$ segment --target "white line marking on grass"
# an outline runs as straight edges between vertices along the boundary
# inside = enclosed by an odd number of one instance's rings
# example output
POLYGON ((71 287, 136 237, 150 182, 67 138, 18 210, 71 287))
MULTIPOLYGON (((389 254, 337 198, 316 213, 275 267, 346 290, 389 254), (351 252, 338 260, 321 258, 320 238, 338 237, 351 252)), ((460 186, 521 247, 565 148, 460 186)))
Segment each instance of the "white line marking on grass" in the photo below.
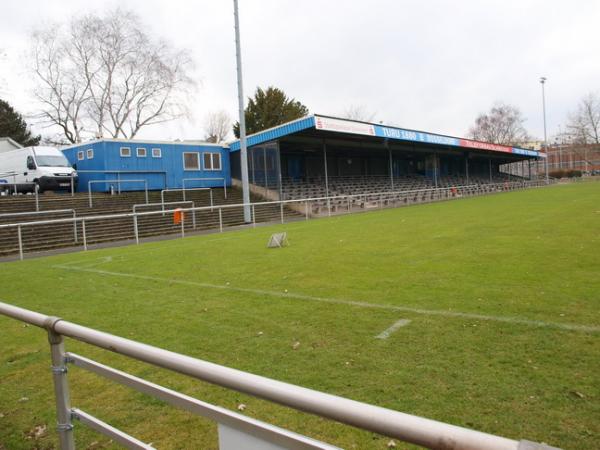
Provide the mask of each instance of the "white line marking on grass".
POLYGON ((218 285, 200 282, 142 275, 63 265, 54 265, 53 267, 67 270, 93 273, 104 275, 185 285, 191 286, 256 294, 274 297, 346 305, 366 308, 405 312, 426 315, 500 322, 544 328, 551 328, 572 331, 578 331, 588 333, 595 333, 600 332, 600 326, 556 323, 508 316, 495 316, 445 310, 434 310, 385 304, 381 304, 342 299, 318 297, 301 294, 286 293, 257 289, 236 287, 228 285, 218 285))
POLYGON ((409 324, 412 320, 404 319, 400 319, 388 328, 374 338, 379 339, 386 339, 393 333, 398 329, 404 326, 409 324))

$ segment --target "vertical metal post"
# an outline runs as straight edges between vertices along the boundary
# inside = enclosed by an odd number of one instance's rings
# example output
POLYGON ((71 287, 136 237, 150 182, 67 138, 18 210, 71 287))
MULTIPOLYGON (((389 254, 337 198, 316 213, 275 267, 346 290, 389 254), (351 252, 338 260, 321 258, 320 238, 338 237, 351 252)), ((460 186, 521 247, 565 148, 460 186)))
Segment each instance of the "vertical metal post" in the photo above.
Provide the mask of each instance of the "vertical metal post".
POLYGON ((182 210, 181 213, 181 237, 184 238, 185 236, 185 229, 184 231, 185 225, 185 214, 182 210))
POLYGON ((148 184, 147 180, 144 180, 145 192, 145 199, 147 205, 149 202, 148 185, 148 184))
POLYGON ((91 181, 89 181, 88 184, 88 189, 89 207, 91 208, 93 207, 92 202, 91 185, 91 181))
POLYGON ((248 177, 247 147, 243 89, 242 65, 241 52, 240 33, 238 7, 238 0, 233 0, 234 6, 234 18, 235 26, 236 48, 237 76, 238 92, 239 121, 240 141, 240 160, 241 170, 244 211, 244 220, 246 223, 250 222, 250 208, 249 210, 250 199, 248 177))
POLYGON ((549 155, 547 141, 546 113, 545 100, 545 87, 546 77, 540 77, 540 81, 542 88, 542 99, 543 113, 544 135, 544 148, 546 156, 545 160, 546 162, 545 167, 545 171, 546 183, 549 184, 549 155))
POLYGON ((281 224, 285 223, 284 222, 284 210, 283 203, 284 202, 280 201, 280 210, 281 224))
POLYGON ((211 208, 211 212, 213 211, 213 207, 214 203, 213 200, 213 196, 212 189, 209 189, 210 204, 211 208))
POLYGON ((196 213, 195 204, 196 203, 192 202, 192 222, 193 228, 195 231, 196 227, 196 213))
POLYGON ((324 161, 325 181, 326 195, 327 199, 328 213, 329 217, 331 214, 331 208, 329 195, 328 176, 327 154, 326 144, 324 140, 323 141, 323 149, 324 161))
POLYGON ((121 185, 120 176, 120 172, 117 172, 117 178, 118 192, 119 196, 121 193, 121 185))
POLYGON ((222 234, 223 230, 223 226, 222 213, 222 208, 219 208, 219 223, 220 231, 222 234))
POLYGON ((389 164, 390 180, 391 190, 394 190, 393 169, 393 161, 391 149, 390 149, 388 141, 386 139, 386 145, 388 149, 389 164))
POLYGON ((82 219, 82 233, 84 249, 85 250, 87 251, 87 237, 86 232, 85 219, 82 219))
POLYGON ((71 195, 73 198, 74 194, 74 177, 72 173, 71 178, 71 195))
POLYGON ((74 238, 74 242, 77 243, 78 241, 77 229, 76 212, 77 211, 73 210, 73 224, 74 238))
POLYGON ((73 434, 73 426, 71 422, 70 398, 65 357, 64 341, 62 336, 53 331, 53 326, 61 319, 54 317, 49 317, 46 321, 45 326, 48 331, 48 339, 51 349, 51 353, 52 373, 56 403, 57 425, 60 447, 61 450, 74 450, 75 446, 73 434))
POLYGON ((139 239, 138 226, 138 222, 137 215, 135 212, 133 217, 134 227, 134 232, 136 244, 139 245, 139 239))
POLYGON ((255 205, 252 205, 251 213, 252 215, 252 220, 253 228, 257 227, 256 226, 256 220, 255 209, 255 205))
POLYGON ((351 204, 350 196, 348 196, 347 199, 347 205, 348 213, 350 213, 351 209, 350 202, 351 204))
POLYGON ((267 153, 266 146, 264 146, 263 149, 263 159, 264 175, 265 193, 265 195, 268 189, 268 184, 267 165, 267 153))
POLYGON ((468 152, 465 156, 465 167, 466 181, 468 185, 469 183, 469 171, 468 156, 468 152))
POLYGON ((20 224, 17 228, 18 242, 19 252, 20 260, 23 260, 23 251, 22 238, 21 227, 20 224))
POLYGON ((227 181, 225 177, 224 179, 224 185, 223 183, 224 191, 224 198, 227 199, 227 181))
POLYGON ((489 182, 492 183, 492 169, 491 158, 488 159, 489 163, 489 182))
POLYGON ((305 203, 305 219, 308 220, 309 218, 309 204, 308 199, 305 203))
POLYGON ((36 207, 36 211, 39 211, 39 186, 36 182, 34 186, 35 201, 36 207))

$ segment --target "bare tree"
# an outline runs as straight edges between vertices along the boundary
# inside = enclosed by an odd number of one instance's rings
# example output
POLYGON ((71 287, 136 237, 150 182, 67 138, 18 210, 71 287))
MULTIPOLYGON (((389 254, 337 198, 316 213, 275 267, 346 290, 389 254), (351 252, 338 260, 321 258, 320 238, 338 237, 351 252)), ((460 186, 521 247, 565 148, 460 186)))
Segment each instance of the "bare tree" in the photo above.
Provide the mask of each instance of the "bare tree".
POLYGON ((225 141, 229 135, 232 128, 232 120, 227 112, 223 110, 207 113, 204 121, 205 139, 208 142, 217 143, 221 143, 225 141))
POLYGON ((532 140, 524 127, 525 120, 520 110, 514 106, 501 103, 497 103, 492 107, 488 113, 481 114, 476 118, 475 123, 470 129, 468 134, 471 138, 482 141, 505 145, 514 145, 532 140))
POLYGON ((367 122, 372 122, 377 114, 369 111, 364 105, 356 105, 352 104, 345 108, 344 112, 342 113, 342 117, 347 119, 352 120, 367 122))
POLYGON ((144 32, 142 24, 134 13, 116 9, 101 16, 89 15, 73 18, 68 26, 54 25, 33 33, 32 56, 33 68, 39 83, 34 93, 42 106, 39 117, 47 126, 58 125, 69 142, 80 142, 84 135, 134 138, 142 127, 175 119, 187 113, 186 102, 195 84, 188 74, 193 65, 187 51, 177 50, 165 42, 153 40, 144 32))
POLYGON ((600 96, 596 93, 588 93, 580 102, 577 111, 570 115, 567 127, 567 132, 572 142, 579 144, 592 144, 590 143, 600 144, 600 96))

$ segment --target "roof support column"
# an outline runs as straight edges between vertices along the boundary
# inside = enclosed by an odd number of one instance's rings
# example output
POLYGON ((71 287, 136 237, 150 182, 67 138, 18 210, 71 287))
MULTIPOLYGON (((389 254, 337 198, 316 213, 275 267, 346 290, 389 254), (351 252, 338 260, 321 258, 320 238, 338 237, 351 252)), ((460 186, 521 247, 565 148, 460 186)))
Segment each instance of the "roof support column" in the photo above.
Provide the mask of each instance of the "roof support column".
POLYGON ((327 201, 328 209, 328 214, 331 215, 331 208, 329 196, 328 175, 327 154, 327 149, 326 144, 324 139, 323 141, 323 149, 324 161, 325 181, 325 185, 327 201))
POLYGON ((489 166, 489 182, 492 183, 492 167, 491 158, 488 158, 489 166))
POLYGON ((465 169, 466 181, 468 185, 469 183, 469 161, 468 163, 469 154, 467 153, 465 153, 465 169))
POLYGON ((393 161, 391 149, 390 148, 387 139, 385 143, 388 150, 389 162, 389 163, 390 183, 392 192, 394 189, 393 170, 393 161))

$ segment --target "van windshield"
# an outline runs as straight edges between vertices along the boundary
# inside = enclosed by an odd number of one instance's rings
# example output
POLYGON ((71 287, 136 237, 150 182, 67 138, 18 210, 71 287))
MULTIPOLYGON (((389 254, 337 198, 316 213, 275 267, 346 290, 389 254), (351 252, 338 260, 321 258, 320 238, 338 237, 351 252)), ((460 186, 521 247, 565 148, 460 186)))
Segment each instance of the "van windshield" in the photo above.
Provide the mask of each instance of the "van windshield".
POLYGON ((68 160, 64 156, 60 155, 40 155, 36 155, 36 159, 38 166, 45 167, 70 167, 68 160))

